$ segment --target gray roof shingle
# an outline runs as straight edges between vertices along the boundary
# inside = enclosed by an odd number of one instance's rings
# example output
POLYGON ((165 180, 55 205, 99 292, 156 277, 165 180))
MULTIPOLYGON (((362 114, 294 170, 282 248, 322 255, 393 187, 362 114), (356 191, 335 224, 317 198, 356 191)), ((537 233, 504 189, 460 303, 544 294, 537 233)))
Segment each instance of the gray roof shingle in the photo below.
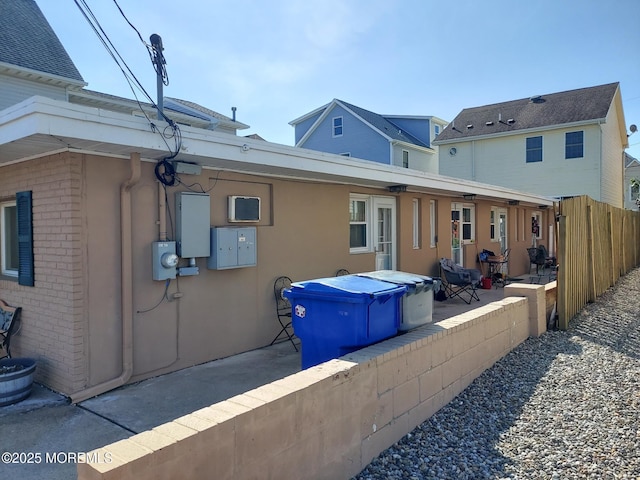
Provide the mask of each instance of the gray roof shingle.
POLYGON ((495 104, 465 109, 460 112, 453 121, 438 136, 435 143, 440 142, 508 132, 581 122, 605 118, 618 88, 619 82, 602 85, 543 95, 495 104))
POLYGON ((423 147, 429 147, 427 145, 412 135, 404 131, 392 122, 380 115, 340 100, 337 100, 340 102, 378 130, 394 140, 401 141, 423 147))
POLYGON ((76 67, 51 27, 34 0, 0 0, 0 62, 6 63, 82 82, 85 82, 76 67))

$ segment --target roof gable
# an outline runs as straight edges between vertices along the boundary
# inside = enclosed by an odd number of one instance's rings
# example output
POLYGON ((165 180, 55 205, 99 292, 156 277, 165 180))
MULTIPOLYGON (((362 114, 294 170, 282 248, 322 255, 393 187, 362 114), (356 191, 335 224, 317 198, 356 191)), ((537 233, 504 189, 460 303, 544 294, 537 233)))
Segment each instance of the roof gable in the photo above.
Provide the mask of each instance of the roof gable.
POLYGON ((429 148, 429 146, 412 135, 404 131, 389 120, 383 116, 348 103, 338 99, 334 99, 333 101, 321 107, 290 122, 290 125, 297 125, 319 113, 322 112, 298 142, 296 146, 302 146, 304 142, 322 122, 336 106, 340 106, 345 110, 349 112, 355 117, 386 138, 390 141, 398 141, 424 148, 429 148))
POLYGON ((34 0, 0 0, 0 55, 0 62, 9 64, 28 69, 50 74, 80 82, 84 82, 83 78, 34 0))
POLYGON ((490 135, 583 122, 594 121, 606 118, 619 85, 617 82, 609 84, 538 96, 462 110, 451 123, 443 130, 434 143, 490 135))

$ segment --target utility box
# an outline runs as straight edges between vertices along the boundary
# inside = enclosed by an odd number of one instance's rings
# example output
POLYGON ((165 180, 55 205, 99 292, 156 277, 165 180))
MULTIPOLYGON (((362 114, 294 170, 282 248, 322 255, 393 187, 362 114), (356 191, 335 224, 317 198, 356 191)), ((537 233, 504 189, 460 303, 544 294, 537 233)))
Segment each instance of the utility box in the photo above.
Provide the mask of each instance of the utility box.
POLYGON ((176 278, 178 260, 178 256, 176 254, 176 243, 172 241, 168 241, 164 242, 156 242, 152 243, 152 276, 153 280, 164 280, 176 278))
POLYGON ((210 269, 218 270, 256 266, 257 262, 257 254, 256 227, 212 227, 210 230, 211 255, 207 262, 207 267, 210 269))
POLYGON ((210 257, 210 240, 209 236, 210 224, 210 197, 208 194, 188 192, 179 192, 175 194, 176 204, 176 230, 177 254, 182 258, 210 257))

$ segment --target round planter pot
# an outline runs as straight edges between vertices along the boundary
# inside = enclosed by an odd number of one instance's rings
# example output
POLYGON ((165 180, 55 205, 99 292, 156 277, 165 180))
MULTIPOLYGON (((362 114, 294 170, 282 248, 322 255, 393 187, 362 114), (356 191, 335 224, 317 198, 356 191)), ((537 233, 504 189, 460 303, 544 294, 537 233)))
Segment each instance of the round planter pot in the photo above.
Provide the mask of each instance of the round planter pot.
POLYGON ((34 359, 26 358, 16 358, 12 359, 0 359, 0 407, 16 403, 28 397, 31 392, 33 381, 33 375, 36 367, 36 363, 34 359), (21 365, 21 369, 8 373, 1 373, 3 371, 2 367, 13 367, 21 365))

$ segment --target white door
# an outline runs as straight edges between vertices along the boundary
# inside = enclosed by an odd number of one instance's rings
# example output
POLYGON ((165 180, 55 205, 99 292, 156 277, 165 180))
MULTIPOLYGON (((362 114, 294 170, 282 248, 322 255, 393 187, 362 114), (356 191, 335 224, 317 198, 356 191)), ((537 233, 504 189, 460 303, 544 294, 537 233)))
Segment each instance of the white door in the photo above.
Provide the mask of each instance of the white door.
POLYGON ((504 252, 508 248, 507 233, 507 211, 501 208, 498 213, 499 221, 499 233, 500 249, 501 249, 500 253, 504 252))
POLYGON ((374 248, 376 253, 376 257, 375 261, 377 270, 395 270, 396 266, 396 253, 395 242, 396 232, 395 209, 395 197, 374 197, 373 201, 374 219, 374 248))
POLYGON ((461 226, 462 204, 452 203, 451 210, 451 258, 454 263, 463 266, 462 243, 461 226))

